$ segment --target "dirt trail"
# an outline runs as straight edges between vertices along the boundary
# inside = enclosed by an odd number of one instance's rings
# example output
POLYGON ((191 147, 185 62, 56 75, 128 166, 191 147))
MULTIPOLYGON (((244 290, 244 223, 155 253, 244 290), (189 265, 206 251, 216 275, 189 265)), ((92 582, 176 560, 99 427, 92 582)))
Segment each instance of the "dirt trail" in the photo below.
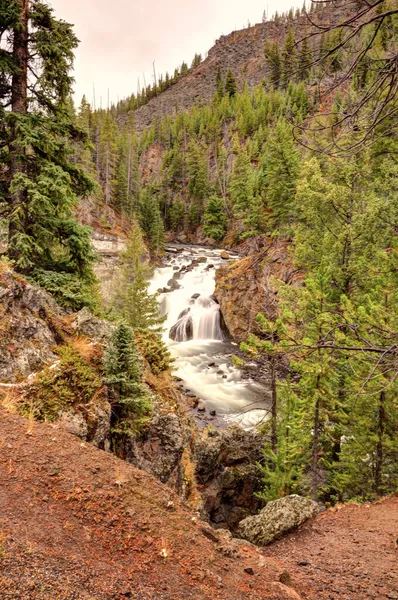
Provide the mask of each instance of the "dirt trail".
POLYGON ((245 545, 234 547, 228 542, 218 543, 216 534, 195 518, 194 514, 173 492, 150 476, 50 425, 35 424, 30 435, 27 421, 21 417, 7 414, 0 410, 0 600, 122 600, 129 597, 138 600, 290 600, 337 600, 398 599, 396 566, 397 550, 398 500, 394 499, 368 508, 351 506, 321 515, 311 524, 264 551, 245 545))
POLYGON ((398 496, 370 505, 349 505, 320 514, 313 522, 305 525, 297 532, 275 543, 264 551, 267 557, 278 557, 292 575, 292 584, 297 590, 301 590, 302 598, 314 600, 398 600, 398 496))

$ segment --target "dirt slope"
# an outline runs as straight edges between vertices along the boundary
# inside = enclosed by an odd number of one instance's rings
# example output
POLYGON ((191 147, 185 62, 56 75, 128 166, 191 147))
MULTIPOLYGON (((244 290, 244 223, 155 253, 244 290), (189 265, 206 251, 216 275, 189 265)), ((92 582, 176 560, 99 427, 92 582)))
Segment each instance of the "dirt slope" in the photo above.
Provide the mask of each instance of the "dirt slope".
POLYGON ((23 418, 0 412, 0 600, 102 600, 127 598, 166 600, 205 599, 261 599, 286 600, 298 597, 294 592, 277 581, 281 570, 273 559, 264 559, 256 549, 246 546, 225 551, 235 556, 228 558, 202 531, 204 524, 195 520, 194 513, 184 505, 174 493, 148 475, 52 426, 35 424, 31 435, 27 434, 29 424, 23 418), (253 568, 254 575, 245 572, 244 568, 253 568))
POLYGON ((32 432, 25 418, 0 412, 0 600, 121 600, 125 598, 163 600, 207 599, 218 600, 289 600, 398 600, 397 545, 398 523, 398 497, 368 507, 352 506, 324 513, 298 531, 261 552, 250 545, 232 546, 231 542, 216 539, 218 535, 196 519, 193 512, 169 489, 148 475, 66 433, 55 426, 34 424, 32 432))
POLYGON ((267 557, 278 557, 292 575, 292 585, 301 592, 302 598, 314 600, 398 600, 398 496, 382 502, 363 506, 349 505, 320 514, 313 523, 306 524, 297 532, 279 541, 264 551, 267 557))

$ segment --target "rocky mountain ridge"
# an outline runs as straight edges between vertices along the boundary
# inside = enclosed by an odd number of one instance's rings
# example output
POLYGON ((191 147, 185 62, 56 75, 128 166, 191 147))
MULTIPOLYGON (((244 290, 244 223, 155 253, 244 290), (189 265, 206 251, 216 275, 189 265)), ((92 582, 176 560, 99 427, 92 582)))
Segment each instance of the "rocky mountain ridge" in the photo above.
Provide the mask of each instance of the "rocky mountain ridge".
MULTIPOLYGON (((250 90, 267 78, 269 74, 264 55, 264 45, 266 41, 283 41, 288 31, 292 28, 295 32, 298 40, 307 35, 311 26, 306 15, 302 15, 290 21, 276 23, 272 21, 257 24, 220 37, 209 51, 204 61, 196 67, 191 69, 186 77, 182 78, 173 86, 149 101, 146 105, 140 107, 133 112, 136 132, 140 134, 157 119, 161 119, 168 115, 173 115, 194 105, 209 103, 217 88, 216 75, 219 67, 224 78, 230 68, 233 72, 240 90, 247 84, 250 90)), ((321 24, 337 22, 343 17, 341 6, 337 11, 327 7, 316 13, 316 22, 321 24)), ((317 38, 313 43, 317 49, 321 40, 317 38)))

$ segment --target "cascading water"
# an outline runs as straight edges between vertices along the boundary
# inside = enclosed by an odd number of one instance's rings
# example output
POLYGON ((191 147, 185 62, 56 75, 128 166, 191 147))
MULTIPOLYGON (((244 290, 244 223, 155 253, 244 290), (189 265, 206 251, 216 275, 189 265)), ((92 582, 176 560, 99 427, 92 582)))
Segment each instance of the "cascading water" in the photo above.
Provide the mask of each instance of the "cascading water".
POLYGON ((191 306, 180 313, 177 323, 171 329, 169 334, 170 338, 177 342, 185 342, 191 340, 218 340, 222 341, 224 338, 220 323, 220 310, 218 305, 212 298, 204 296, 199 296, 190 300, 191 306))
POLYGON ((221 315, 219 306, 212 295, 215 287, 215 273, 217 268, 226 261, 221 258, 221 251, 199 247, 182 247, 174 246, 167 255, 167 264, 155 270, 150 289, 152 293, 158 291, 162 315, 166 316, 164 338, 175 361, 175 375, 182 379, 186 388, 204 402, 209 411, 214 410, 227 421, 231 420, 240 422, 243 426, 248 427, 255 425, 268 414, 270 391, 263 386, 250 379, 243 379, 241 371, 233 365, 232 356, 236 350, 236 345, 225 339, 221 324, 221 315))

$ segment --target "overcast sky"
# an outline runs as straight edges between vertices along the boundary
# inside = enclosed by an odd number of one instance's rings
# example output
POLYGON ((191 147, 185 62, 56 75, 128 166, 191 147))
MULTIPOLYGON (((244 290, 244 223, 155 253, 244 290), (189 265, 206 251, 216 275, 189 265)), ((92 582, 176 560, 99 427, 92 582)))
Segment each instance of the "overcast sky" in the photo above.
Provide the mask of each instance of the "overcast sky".
MULTIPOLYGON (((94 85, 98 107, 101 97, 104 108, 107 104, 108 88, 111 101, 116 101, 136 92, 138 76, 143 86, 143 72, 147 83, 153 83, 152 61, 156 61, 157 74, 173 71, 184 60, 190 65, 195 52, 205 54, 219 37, 232 31, 261 21, 263 12, 267 7, 267 0, 49 0, 57 16, 75 25, 75 32, 81 42, 76 56, 75 67, 76 90, 75 103, 79 104, 83 93, 92 103, 94 85)), ((268 13, 282 12, 297 4, 297 0, 268 0, 268 13)))

